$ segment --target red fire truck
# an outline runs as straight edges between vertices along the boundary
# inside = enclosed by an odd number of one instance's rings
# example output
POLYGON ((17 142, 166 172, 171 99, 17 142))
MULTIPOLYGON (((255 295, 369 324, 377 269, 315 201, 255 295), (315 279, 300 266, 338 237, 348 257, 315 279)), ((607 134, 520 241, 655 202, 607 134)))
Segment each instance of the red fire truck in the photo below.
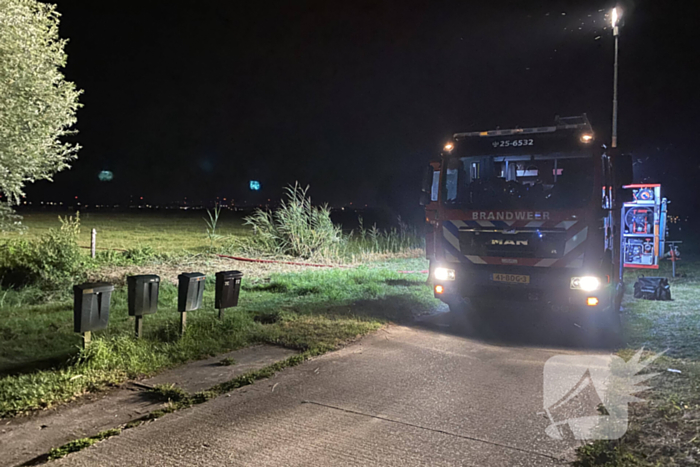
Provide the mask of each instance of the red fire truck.
POLYGON ((546 308, 563 312, 584 313, 603 328, 614 329, 619 325, 618 309, 622 291, 620 273, 620 208, 624 194, 620 187, 631 182, 632 165, 630 156, 613 153, 598 142, 585 114, 578 117, 556 118, 552 126, 458 133, 445 146, 440 158, 431 163, 424 180, 423 200, 429 225, 426 243, 434 294, 456 312, 481 309, 489 305, 546 308))

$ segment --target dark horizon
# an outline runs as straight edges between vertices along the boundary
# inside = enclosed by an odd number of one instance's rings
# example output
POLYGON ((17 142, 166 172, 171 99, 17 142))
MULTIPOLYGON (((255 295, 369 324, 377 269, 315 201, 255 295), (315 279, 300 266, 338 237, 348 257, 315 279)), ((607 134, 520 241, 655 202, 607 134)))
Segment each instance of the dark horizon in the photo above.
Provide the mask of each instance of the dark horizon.
MULTIPOLYGON (((83 147, 71 170, 55 175, 55 182, 39 182, 26 188, 31 201, 80 199, 87 203, 123 202, 135 195, 155 204, 188 199, 249 198, 248 180, 261 181, 260 200, 279 198, 284 185, 297 181, 311 187, 312 200, 320 203, 386 206, 398 212, 416 207, 422 169, 453 132, 549 124, 557 116, 588 114, 600 141, 609 141, 612 89, 612 35, 605 16, 614 3, 557 1, 533 7, 514 2, 357 2, 342 5, 319 2, 219 5, 163 2, 119 9, 69 0, 57 1, 61 16, 61 36, 69 39, 66 76, 84 90, 75 138, 83 147), (104 169, 115 173, 112 182, 100 182, 96 176, 104 169)), ((698 143, 696 109, 700 96, 692 71, 694 7, 689 4, 676 5, 670 15, 660 3, 643 0, 625 5, 620 50, 620 149, 635 154, 638 180, 660 182, 679 213, 691 211, 699 201, 684 199, 684 186, 700 176, 700 165, 691 158, 698 143)))

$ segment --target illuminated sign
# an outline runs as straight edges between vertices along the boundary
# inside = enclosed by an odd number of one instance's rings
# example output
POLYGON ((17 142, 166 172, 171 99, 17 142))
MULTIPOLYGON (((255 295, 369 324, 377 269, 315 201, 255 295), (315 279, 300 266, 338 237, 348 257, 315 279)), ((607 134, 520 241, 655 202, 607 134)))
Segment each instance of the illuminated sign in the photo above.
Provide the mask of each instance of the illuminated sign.
POLYGON ((113 178, 113 174, 111 171, 107 170, 102 170, 98 175, 98 179, 103 182, 111 181, 113 178))
POLYGON ((249 186, 250 190, 255 191, 259 191, 261 187, 260 182, 255 180, 251 180, 249 183, 249 186))

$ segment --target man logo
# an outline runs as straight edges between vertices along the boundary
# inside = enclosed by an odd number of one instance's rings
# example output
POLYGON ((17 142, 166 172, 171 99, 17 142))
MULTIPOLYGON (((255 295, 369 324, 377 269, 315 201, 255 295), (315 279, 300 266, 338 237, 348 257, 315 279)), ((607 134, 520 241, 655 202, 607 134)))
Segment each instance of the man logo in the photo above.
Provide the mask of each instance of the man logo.
POLYGON ((514 240, 506 239, 508 240, 498 239, 491 239, 491 245, 500 245, 523 246, 528 246, 529 242, 528 240, 514 240))

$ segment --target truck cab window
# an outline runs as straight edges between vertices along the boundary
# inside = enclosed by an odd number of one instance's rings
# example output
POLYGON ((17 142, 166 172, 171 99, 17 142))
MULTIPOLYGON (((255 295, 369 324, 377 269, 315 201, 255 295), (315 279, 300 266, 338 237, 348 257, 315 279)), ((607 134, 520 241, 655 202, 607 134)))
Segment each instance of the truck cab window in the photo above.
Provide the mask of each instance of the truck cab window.
POLYGON ((591 157, 558 154, 560 155, 470 157, 454 158, 448 161, 445 180, 445 203, 466 209, 475 206, 490 208, 527 209, 536 208, 556 208, 563 205, 583 206, 590 201, 592 195, 593 179, 593 162, 591 157), (485 172, 484 167, 490 168, 485 172))

